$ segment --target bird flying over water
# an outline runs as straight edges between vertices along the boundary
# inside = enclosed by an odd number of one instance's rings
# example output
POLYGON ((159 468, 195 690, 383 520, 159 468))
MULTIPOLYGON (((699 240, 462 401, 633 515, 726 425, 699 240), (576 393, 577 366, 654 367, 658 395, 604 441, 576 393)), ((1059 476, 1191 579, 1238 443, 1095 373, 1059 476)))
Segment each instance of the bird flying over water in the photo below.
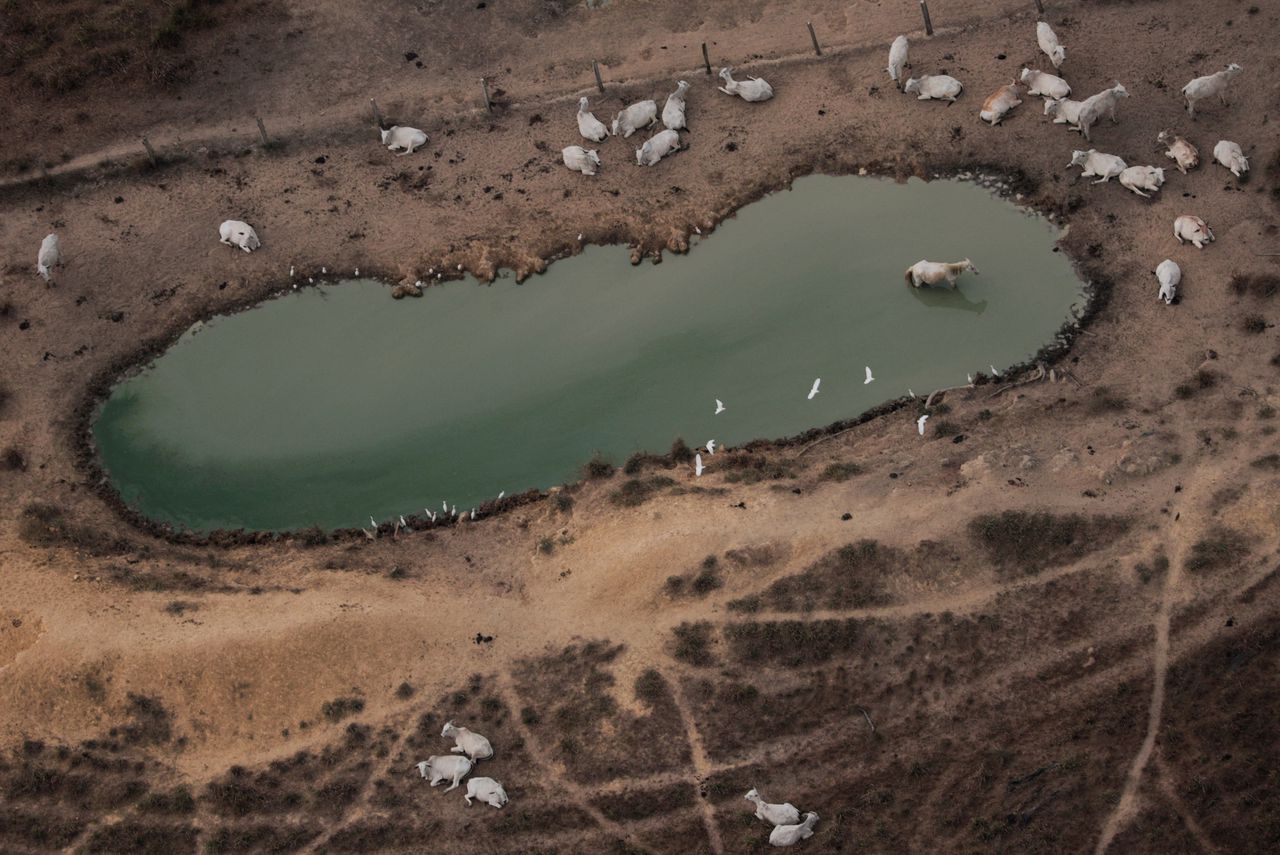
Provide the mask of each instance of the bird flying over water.
POLYGON ((925 424, 929 417, 929 414, 924 414, 917 419, 917 427, 919 435, 924 436, 925 424))
POLYGON ((874 379, 872 371, 868 365, 865 369, 865 376, 864 385, 872 383, 874 379))
POLYGON ((700 453, 695 455, 695 476, 700 477, 704 469, 701 455, 700 453))
POLYGON ((705 447, 708 451, 709 454, 714 454, 714 450, 716 443, 714 439, 708 441, 705 447))
POLYGON ((820 389, 821 378, 816 378, 806 399, 811 400, 819 393, 820 389))
POLYGON ((716 408, 714 414, 718 414, 725 410, 725 406, 719 399, 715 399, 716 408))

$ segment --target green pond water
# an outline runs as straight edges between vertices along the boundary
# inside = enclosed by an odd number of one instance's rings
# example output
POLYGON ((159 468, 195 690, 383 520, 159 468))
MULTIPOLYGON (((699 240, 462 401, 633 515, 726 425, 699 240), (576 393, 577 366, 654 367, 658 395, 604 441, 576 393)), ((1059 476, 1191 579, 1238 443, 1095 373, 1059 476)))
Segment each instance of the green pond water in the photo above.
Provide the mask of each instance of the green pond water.
MULTIPOLYGON (((93 427, 102 462, 125 501, 152 518, 194 530, 356 526, 455 503, 461 513, 489 498, 573 480, 596 451, 618 464, 637 449, 664 453, 678 436, 695 446, 782 437, 849 417, 892 398, 965 382, 966 373, 1013 364, 1035 353, 1083 301, 1082 285, 1064 254, 1052 252, 1058 230, 971 183, 816 176, 750 205, 683 256, 632 267, 625 247, 591 247, 519 286, 508 278, 487 286, 468 280, 427 289, 422 299, 392 301, 385 285, 363 280, 297 291, 195 328, 153 363, 115 387, 93 427), (969 256, 982 275, 963 274, 958 291, 909 288, 902 271, 917 259, 956 260, 969 256), (871 366, 876 382, 864 385, 864 366, 871 366), (819 376, 821 394, 805 398, 819 376), (727 409, 713 415, 717 397, 727 409)), ((917 441, 913 413, 900 415, 904 445, 917 441)))

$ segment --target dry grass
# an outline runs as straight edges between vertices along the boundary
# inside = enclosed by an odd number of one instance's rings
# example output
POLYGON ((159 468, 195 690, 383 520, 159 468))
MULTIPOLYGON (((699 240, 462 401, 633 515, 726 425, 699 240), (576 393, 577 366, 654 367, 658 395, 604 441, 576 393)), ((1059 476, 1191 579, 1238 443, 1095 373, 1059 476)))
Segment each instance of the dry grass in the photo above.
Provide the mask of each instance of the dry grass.
POLYGON ((1050 567, 1072 562, 1115 541, 1129 529, 1131 523, 1125 518, 1102 516, 1087 517, 1079 514, 1059 515, 1043 512, 1006 511, 998 514, 985 514, 974 517, 969 524, 969 532, 996 565, 1002 576, 1007 578, 1034 574, 1050 567))

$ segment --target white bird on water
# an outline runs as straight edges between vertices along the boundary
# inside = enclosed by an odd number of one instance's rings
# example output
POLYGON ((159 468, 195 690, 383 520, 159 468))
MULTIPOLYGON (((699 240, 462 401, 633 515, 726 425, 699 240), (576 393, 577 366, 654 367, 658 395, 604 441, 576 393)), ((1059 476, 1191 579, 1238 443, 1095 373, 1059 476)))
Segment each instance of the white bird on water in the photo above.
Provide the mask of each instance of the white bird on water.
POLYGON ((701 455, 700 453, 695 455, 695 476, 700 477, 704 469, 701 455))
POLYGON ((864 385, 872 383, 875 379, 869 366, 865 366, 865 376, 864 385))
POLYGON ((705 447, 708 451, 709 454, 713 455, 716 443, 717 442, 713 439, 708 441, 705 447))
POLYGON ((718 414, 722 412, 726 409, 723 403, 718 399, 715 400, 716 408, 714 414, 718 414))
POLYGON ((820 389, 821 378, 817 378, 813 383, 812 387, 808 394, 807 399, 811 400, 819 393, 820 389))
POLYGON ((924 436, 925 424, 930 416, 928 414, 924 414, 917 419, 917 428, 920 436, 924 436))

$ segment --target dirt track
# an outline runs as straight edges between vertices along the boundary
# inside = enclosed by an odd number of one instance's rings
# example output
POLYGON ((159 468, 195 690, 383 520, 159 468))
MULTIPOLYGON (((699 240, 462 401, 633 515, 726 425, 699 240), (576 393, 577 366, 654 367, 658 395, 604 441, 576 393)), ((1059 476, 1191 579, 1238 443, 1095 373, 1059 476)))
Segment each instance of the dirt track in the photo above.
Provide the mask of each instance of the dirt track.
MULTIPOLYGON (((1063 169, 1079 139, 1025 103, 998 129, 977 121, 980 98, 1036 58, 1032 12, 992 1, 934 10, 935 38, 912 33, 913 71, 949 71, 967 84, 954 108, 898 96, 882 74, 884 46, 918 14, 877 3, 617 3, 598 12, 547 2, 505 4, 481 27, 473 4, 427 3, 420 14, 347 4, 263 5, 260 18, 193 36, 186 48, 209 70, 166 95, 128 81, 46 101, 7 79, 15 117, 95 107, 64 150, 88 164, 144 131, 177 163, 152 172, 130 164, 0 189, 0 455, 0 498, 11 511, 0 528, 0 735, 14 750, 0 769, 0 849, 264 849, 269 827, 295 850, 409 849, 440 825, 468 827, 467 851, 755 851, 767 835, 740 797, 750 787, 822 814, 814 851, 1263 851, 1277 846, 1273 789, 1275 680, 1280 489, 1274 458, 1280 343, 1275 332, 1278 217, 1275 44, 1280 12, 1234 3, 1051 4, 1050 19, 1070 51, 1064 73, 1081 96, 1121 79, 1133 95, 1093 137, 1099 150, 1163 166, 1154 135, 1167 126, 1191 137, 1206 162, 1149 201, 1063 169), (297 272, 379 270, 395 281, 462 264, 482 277, 502 265, 525 273, 586 241, 626 241, 643 253, 681 245, 695 225, 706 232, 737 206, 808 171, 928 174, 985 165, 1022 175, 1026 200, 1069 221, 1064 246, 1108 301, 1049 381, 948 392, 929 427, 948 421, 964 439, 915 437, 913 411, 876 419, 797 458, 798 448, 761 449, 743 470, 722 459, 698 483, 726 493, 664 492, 630 509, 611 502, 623 472, 474 525, 365 543, 205 548, 172 545, 122 525, 77 462, 76 414, 95 378, 209 314, 260 299, 297 272), (564 171, 557 150, 576 141, 572 102, 591 85, 590 59, 604 62, 608 86, 597 112, 640 95, 662 97, 676 74, 691 79, 689 149, 654 170, 635 170, 622 140, 601 144, 605 168, 594 181, 564 171), (488 769, 513 796, 502 815, 432 791, 407 769, 444 746, 438 727, 448 717, 476 721, 500 752, 488 769), (770 78, 778 97, 756 107, 722 96, 696 68, 702 40, 722 59, 770 78), (1231 105, 1187 120, 1177 87, 1232 60, 1247 67, 1231 105), (365 121, 371 91, 385 112, 432 135, 421 155, 398 159, 375 145, 365 121), (69 263, 48 290, 30 272, 41 236, 56 227, 69 263), (216 224, 231 215, 256 224, 265 246, 251 257, 216 244, 216 224), (1169 226, 1181 212, 1205 217, 1218 239, 1202 252, 1173 242, 1169 226), (1216 138, 1239 140, 1255 167, 1246 183, 1207 161, 1216 138), (722 586, 702 596, 670 594, 668 576, 696 573, 711 555, 722 586), (1182 302, 1158 304, 1151 268, 1166 256, 1183 265, 1182 302), (185 784, 195 797, 189 809, 160 810, 126 782, 133 775, 156 793, 185 784), (284 147, 258 151, 244 104, 260 110, 284 147), (493 118, 476 109, 480 74, 505 92, 493 118), (84 781, 77 769, 122 757, 145 765, 84 781), (316 46, 349 44, 352 61, 333 65, 316 46), (822 477, 830 463, 858 463, 848 481, 822 477), (809 53, 805 20, 814 21, 827 55, 809 53), (326 704, 350 696, 364 704, 352 717, 326 704), (1051 516, 988 519, 1007 510, 1051 516)), ((0 132, 7 155, 31 144, 13 122, 0 132)), ((656 469, 691 488, 691 472, 656 469)))

